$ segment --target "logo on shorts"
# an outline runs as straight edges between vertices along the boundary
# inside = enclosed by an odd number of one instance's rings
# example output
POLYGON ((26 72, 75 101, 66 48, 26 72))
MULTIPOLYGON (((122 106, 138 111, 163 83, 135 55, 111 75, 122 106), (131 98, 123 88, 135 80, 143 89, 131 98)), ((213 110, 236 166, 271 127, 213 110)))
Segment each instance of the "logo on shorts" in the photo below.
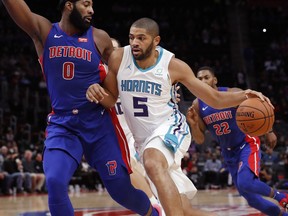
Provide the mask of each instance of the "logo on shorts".
POLYGON ((114 160, 113 161, 109 161, 106 163, 107 169, 108 167, 108 172, 110 176, 112 175, 116 175, 117 162, 114 160))

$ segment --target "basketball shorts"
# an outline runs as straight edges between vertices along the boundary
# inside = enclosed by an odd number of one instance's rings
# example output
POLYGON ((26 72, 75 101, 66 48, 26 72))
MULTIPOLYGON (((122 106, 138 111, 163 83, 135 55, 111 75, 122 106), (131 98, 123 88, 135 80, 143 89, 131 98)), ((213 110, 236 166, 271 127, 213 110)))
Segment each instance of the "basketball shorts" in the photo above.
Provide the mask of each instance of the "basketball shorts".
POLYGON ((116 131, 122 130, 120 126, 115 124, 114 120, 117 116, 110 112, 102 108, 101 110, 97 109, 87 111, 86 109, 83 113, 81 109, 76 112, 67 112, 63 113, 59 112, 54 113, 48 116, 48 125, 46 129, 46 133, 45 148, 52 149, 60 149, 66 152, 79 163, 84 155, 89 165, 97 170, 100 174, 102 179, 111 179, 119 177, 126 174, 131 171, 128 163, 129 159, 129 153, 126 155, 121 146, 125 141, 127 146, 127 139, 120 141, 116 131), (124 158, 128 158, 128 160, 124 160, 124 158))
MULTIPOLYGON (((190 140, 191 142, 190 136, 187 136, 183 142, 179 147, 175 153, 170 150, 164 143, 162 139, 158 136, 149 141, 149 142, 145 147, 145 149, 150 148, 155 148, 157 149, 163 153, 168 163, 169 167, 169 173, 175 184, 180 194, 184 194, 186 195, 188 199, 192 199, 196 194, 197 190, 193 183, 183 172, 181 168, 181 160, 184 156, 184 155, 187 151, 190 145, 190 140)), ((157 191, 155 187, 149 178, 148 179, 153 193, 157 195, 157 191)))

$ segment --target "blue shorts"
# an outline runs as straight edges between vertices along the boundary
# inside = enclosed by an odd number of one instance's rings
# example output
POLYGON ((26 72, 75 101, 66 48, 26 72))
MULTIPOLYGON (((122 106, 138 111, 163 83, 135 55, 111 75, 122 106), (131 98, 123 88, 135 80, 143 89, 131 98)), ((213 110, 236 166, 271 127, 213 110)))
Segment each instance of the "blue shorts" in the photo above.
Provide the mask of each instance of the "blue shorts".
POLYGON ((127 175, 127 172, 131 171, 129 164, 129 153, 127 141, 125 136, 121 135, 122 128, 117 120, 117 116, 113 109, 108 110, 103 108, 102 106, 94 106, 93 109, 87 110, 76 109, 66 112, 60 112, 54 111, 48 115, 48 124, 46 130, 45 148, 52 149, 60 149, 70 154, 79 164, 84 153, 84 155, 88 163, 100 173, 102 179, 110 179, 115 178, 115 176, 127 175))
POLYGON ((241 169, 242 167, 246 166, 258 177, 259 177, 260 165, 261 156, 260 145, 260 141, 258 137, 254 137, 253 139, 245 140, 244 140, 242 144, 237 147, 233 149, 222 149, 222 155, 229 171, 231 173, 232 177, 237 176, 237 174, 241 169))

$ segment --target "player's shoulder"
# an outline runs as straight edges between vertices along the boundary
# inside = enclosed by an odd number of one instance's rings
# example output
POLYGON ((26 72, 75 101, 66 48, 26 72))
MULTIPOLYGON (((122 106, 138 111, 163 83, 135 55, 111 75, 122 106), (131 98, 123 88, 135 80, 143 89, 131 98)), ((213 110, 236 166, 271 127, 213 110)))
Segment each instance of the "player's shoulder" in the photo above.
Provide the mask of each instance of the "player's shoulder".
POLYGON ((93 26, 92 27, 94 36, 95 35, 101 37, 102 36, 107 37, 105 36, 109 37, 108 33, 104 30, 99 28, 97 28, 93 26))
POLYGON ((122 59, 124 52, 124 47, 121 47, 116 49, 112 52, 111 56, 111 60, 118 60, 118 61, 122 59))
POLYGON ((114 49, 110 56, 108 63, 108 68, 115 72, 116 73, 117 73, 123 57, 124 52, 124 48, 122 47, 119 48, 115 50, 114 49))
POLYGON ((109 35, 105 30, 94 27, 92 27, 93 31, 93 37, 96 44, 99 43, 106 43, 110 44, 111 43, 112 45, 111 39, 109 35))
POLYGON ((176 57, 172 57, 169 63, 168 70, 171 77, 171 79, 172 83, 179 82, 185 85, 188 85, 192 83, 193 79, 195 79, 195 76, 192 70, 188 64, 182 60, 176 57))
POLYGON ((104 63, 107 63, 113 50, 113 46, 111 40, 111 39, 108 33, 102 29, 96 28, 97 27, 92 27, 93 33, 93 39, 96 46, 102 57, 104 63))

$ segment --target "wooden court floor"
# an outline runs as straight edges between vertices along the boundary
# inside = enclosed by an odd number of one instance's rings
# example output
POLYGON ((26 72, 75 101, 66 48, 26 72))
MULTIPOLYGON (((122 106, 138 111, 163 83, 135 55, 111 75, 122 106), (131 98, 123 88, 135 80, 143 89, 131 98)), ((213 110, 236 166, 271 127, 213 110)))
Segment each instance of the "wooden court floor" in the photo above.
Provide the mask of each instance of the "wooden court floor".
MULTIPOLYGON (((221 216, 264 216, 260 212, 248 206, 246 201, 241 197, 235 189, 227 189, 223 190, 199 190, 192 202, 194 207, 214 212, 221 216)), ((75 209, 75 216, 96 216, 136 215, 131 212, 123 208, 110 198, 107 192, 86 192, 70 193, 70 196, 75 209)), ((50 215, 47 209, 47 195, 25 194, 24 195, 0 196, 0 216, 48 216, 50 215)))

